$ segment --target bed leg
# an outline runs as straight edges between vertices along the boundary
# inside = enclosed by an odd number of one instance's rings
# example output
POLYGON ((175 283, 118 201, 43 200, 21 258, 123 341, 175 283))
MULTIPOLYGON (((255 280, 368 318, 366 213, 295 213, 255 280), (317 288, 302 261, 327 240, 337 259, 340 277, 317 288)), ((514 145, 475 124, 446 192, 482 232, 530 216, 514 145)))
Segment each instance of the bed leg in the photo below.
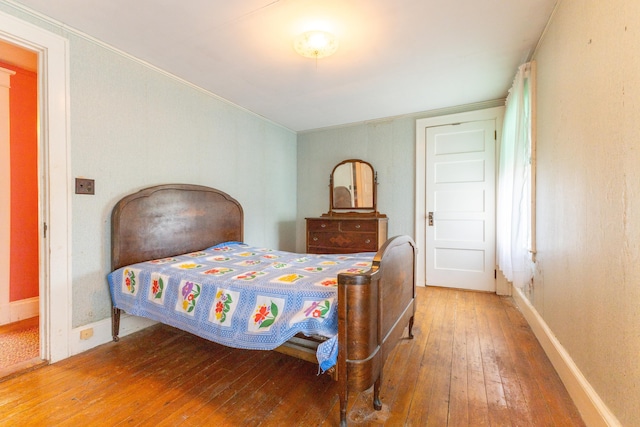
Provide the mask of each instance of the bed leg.
POLYGON ((412 330, 413 329, 414 321, 414 316, 411 316, 408 327, 408 335, 409 339, 413 339, 414 337, 412 330))
POLYGON ((340 393, 340 427, 347 427, 347 396, 340 393))
POLYGON ((121 315, 121 310, 113 306, 112 311, 112 337, 114 342, 118 342, 119 340, 120 319, 121 315))
POLYGON ((380 375, 374 384, 373 405, 374 409, 378 411, 382 409, 382 403, 379 396, 382 380, 382 374, 380 374, 380 375))

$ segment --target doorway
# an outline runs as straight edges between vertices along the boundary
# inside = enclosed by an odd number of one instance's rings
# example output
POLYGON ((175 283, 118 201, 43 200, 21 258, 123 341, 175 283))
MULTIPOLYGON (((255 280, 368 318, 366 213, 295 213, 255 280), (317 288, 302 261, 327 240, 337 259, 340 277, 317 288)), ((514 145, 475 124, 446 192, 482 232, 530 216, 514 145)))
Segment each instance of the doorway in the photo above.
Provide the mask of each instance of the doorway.
POLYGON ((2 98, 2 136, 0 146, 2 153, 2 176, 0 188, 0 230, 3 258, 0 264, 0 339, 0 374, 20 369, 27 362, 39 361, 39 291, 40 287, 38 223, 39 219, 38 132, 37 53, 0 40, 0 66, 4 74, 2 98))
POLYGON ((70 156, 67 132, 68 124, 68 74, 67 63, 69 55, 68 43, 66 39, 0 11, 0 40, 38 54, 38 103, 39 197, 38 224, 39 246, 39 304, 40 358, 52 363, 70 356, 69 337, 71 320, 71 248, 70 193, 71 183, 69 167, 70 156))
POLYGON ((417 274, 417 282, 422 285, 442 286, 495 292, 495 163, 504 107, 495 107, 481 110, 416 120, 416 241, 419 251, 417 274))

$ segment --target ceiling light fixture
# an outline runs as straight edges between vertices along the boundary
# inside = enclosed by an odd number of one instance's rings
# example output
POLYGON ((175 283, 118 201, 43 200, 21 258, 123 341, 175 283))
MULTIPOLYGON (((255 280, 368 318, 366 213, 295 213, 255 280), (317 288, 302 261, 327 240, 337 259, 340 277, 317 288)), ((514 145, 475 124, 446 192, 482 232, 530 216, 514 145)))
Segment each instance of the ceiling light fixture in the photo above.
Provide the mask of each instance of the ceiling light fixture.
POLYGON ((308 31, 310 32, 305 32, 296 37, 294 41, 294 48, 296 52, 305 57, 318 59, 332 55, 338 50, 338 43, 337 39, 333 34, 323 31, 308 31))

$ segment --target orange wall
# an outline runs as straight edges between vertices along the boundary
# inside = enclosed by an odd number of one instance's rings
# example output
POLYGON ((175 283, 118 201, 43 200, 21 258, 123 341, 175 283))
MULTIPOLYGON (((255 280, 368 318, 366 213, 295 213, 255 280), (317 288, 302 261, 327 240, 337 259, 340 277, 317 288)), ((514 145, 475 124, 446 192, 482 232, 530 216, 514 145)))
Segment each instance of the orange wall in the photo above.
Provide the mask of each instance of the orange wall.
POLYGON ((11 78, 10 101, 10 124, 11 134, 10 138, 11 166, 11 229, 10 280, 10 302, 38 296, 39 292, 38 210, 38 176, 37 167, 38 163, 37 136, 37 74, 33 72, 0 61, 0 66, 17 72, 11 78))

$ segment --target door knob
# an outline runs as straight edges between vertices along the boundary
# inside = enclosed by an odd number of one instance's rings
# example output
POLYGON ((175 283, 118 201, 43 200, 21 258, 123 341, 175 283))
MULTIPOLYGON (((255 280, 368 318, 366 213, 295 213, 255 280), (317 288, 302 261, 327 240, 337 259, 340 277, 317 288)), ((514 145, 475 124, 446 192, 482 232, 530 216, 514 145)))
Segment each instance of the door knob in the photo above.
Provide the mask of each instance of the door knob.
POLYGON ((428 224, 429 226, 433 226, 434 225, 433 212, 428 212, 428 224))

